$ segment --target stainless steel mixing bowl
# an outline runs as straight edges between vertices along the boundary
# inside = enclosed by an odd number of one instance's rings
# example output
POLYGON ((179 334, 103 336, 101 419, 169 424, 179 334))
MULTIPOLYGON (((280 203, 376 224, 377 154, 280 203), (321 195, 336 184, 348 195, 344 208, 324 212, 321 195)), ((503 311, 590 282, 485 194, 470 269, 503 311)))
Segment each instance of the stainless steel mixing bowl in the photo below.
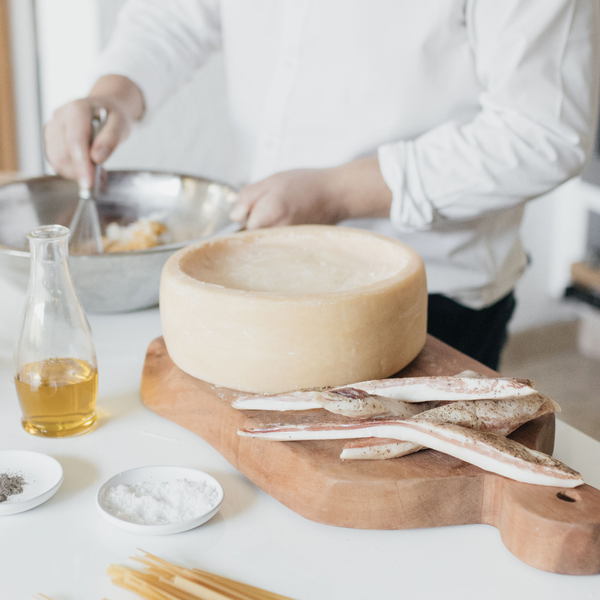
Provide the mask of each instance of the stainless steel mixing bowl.
MULTIPOLYGON (((144 250, 88 256, 71 256, 69 261, 72 277, 80 300, 86 312, 97 313, 125 312, 157 305, 161 270, 169 256, 188 243, 218 234, 236 231, 240 227, 229 219, 229 213, 238 196, 229 186, 196 177, 156 172, 124 171, 109 171, 97 199, 102 231, 111 222, 127 225, 143 217, 155 215, 165 222, 172 237, 172 243, 144 250)), ((28 285, 29 255, 26 233, 40 225, 56 223, 68 226, 75 210, 78 199, 78 185, 56 175, 16 181, 0 187, 0 276, 24 288, 28 285)))

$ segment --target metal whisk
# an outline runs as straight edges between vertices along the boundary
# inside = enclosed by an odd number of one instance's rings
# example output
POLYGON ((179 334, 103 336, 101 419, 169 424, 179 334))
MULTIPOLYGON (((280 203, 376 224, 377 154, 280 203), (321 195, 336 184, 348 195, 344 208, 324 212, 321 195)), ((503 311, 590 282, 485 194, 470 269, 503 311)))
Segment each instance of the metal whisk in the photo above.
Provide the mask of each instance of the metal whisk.
MULTIPOLYGON (((96 199, 99 188, 102 169, 101 165, 96 165, 93 185, 91 189, 80 187, 79 192, 79 202, 70 225, 69 250, 71 254, 86 255, 102 253, 103 249, 96 199)), ((99 108, 92 118, 92 132, 90 144, 92 144, 107 119, 107 111, 103 108, 99 108)))

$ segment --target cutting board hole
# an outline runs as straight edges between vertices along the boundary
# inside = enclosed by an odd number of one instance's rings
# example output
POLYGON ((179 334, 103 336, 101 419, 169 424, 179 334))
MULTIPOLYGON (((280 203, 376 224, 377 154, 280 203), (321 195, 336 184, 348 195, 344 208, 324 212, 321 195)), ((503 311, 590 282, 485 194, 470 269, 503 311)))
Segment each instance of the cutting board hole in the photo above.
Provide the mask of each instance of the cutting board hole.
POLYGON ((581 496, 576 492, 570 491, 562 491, 557 493, 557 496, 560 500, 573 503, 578 501, 581 500, 581 496))

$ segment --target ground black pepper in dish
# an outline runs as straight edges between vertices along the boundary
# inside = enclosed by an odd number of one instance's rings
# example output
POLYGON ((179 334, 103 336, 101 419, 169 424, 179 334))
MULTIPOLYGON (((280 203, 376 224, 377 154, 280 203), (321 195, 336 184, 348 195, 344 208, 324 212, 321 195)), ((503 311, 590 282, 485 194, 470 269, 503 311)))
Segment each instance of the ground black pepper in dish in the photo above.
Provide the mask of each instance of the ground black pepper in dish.
POLYGON ((20 475, 12 475, 8 473, 0 473, 0 503, 5 502, 12 496, 22 493, 27 481, 20 475))

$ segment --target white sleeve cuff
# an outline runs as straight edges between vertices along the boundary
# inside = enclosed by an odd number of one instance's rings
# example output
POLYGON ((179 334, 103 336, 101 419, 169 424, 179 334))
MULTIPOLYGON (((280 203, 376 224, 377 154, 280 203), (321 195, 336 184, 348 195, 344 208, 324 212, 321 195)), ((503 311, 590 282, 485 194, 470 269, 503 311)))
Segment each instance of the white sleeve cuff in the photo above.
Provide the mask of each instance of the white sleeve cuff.
POLYGON ((420 177, 417 164, 414 141, 402 141, 382 145, 378 149, 378 157, 381 173, 393 196, 390 214, 390 219, 393 226, 401 232, 406 233, 429 230, 437 216, 433 206, 426 197, 420 177))

